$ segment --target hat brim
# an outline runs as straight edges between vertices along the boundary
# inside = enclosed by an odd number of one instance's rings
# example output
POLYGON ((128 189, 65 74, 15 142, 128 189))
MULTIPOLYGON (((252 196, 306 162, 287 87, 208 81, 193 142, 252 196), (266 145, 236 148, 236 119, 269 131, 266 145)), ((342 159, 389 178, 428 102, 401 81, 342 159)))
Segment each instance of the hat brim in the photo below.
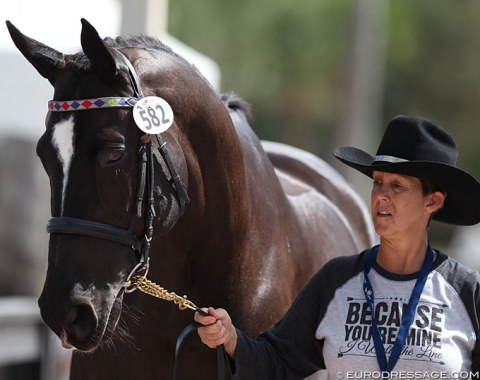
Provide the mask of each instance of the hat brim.
POLYGON ((372 178, 373 171, 378 171, 406 175, 428 180, 445 190, 447 194, 443 207, 433 215, 433 219, 441 222, 458 225, 473 225, 480 222, 480 183, 472 176, 466 172, 456 167, 449 165, 436 162, 422 161, 408 161, 392 163, 382 162, 374 162, 375 158, 369 154, 359 149, 351 147, 337 148, 334 152, 334 156, 347 165, 372 178))

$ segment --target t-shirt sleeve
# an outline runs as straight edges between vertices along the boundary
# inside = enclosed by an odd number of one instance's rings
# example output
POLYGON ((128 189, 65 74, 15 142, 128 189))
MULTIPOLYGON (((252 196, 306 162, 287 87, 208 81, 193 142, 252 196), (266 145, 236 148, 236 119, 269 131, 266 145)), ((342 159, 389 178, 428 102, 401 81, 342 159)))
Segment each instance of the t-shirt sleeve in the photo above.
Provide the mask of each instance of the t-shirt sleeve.
POLYGON ((475 343, 473 347, 471 361, 471 370, 472 374, 476 374, 476 378, 480 378, 480 273, 459 263, 451 258, 446 259, 445 255, 442 253, 440 254, 445 257, 446 263, 438 271, 442 274, 447 281, 455 290, 460 297, 470 318, 471 325, 475 335, 475 343))
POLYGON ((315 332, 334 294, 337 287, 352 275, 352 267, 353 257, 347 258, 336 258, 328 263, 310 280, 297 297, 286 315, 270 329, 254 340, 238 329, 238 341, 235 362, 236 371, 241 379, 301 379, 325 367, 322 353, 323 347, 323 340, 315 339, 315 332))
POLYGON ((477 377, 475 378, 480 378, 480 283, 477 282, 474 287, 473 296, 475 307, 471 312, 472 317, 472 321, 476 334, 476 342, 472 354, 472 373, 475 373, 477 377))

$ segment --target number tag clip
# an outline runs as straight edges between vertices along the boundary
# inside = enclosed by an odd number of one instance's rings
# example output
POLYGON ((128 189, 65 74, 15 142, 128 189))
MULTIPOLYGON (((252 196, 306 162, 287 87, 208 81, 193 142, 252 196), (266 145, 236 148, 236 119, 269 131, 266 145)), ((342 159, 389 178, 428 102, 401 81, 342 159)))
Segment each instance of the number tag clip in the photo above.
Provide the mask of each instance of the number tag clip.
POLYGON ((174 116, 172 108, 167 101, 159 97, 153 96, 147 96, 149 97, 142 98, 136 103, 133 109, 133 117, 136 124, 142 131, 148 134, 158 134, 164 132, 173 124, 174 116))

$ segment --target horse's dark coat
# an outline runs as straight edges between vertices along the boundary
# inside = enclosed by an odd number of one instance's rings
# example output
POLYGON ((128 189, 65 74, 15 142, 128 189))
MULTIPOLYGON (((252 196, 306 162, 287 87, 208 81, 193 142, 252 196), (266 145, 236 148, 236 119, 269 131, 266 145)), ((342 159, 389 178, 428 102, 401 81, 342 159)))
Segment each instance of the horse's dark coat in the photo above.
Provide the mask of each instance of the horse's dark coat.
MULTIPOLYGON (((169 102, 175 113, 175 124, 163 134, 192 201, 181 216, 178 200, 162 159, 156 154, 155 199, 156 212, 149 277, 169 290, 188 295, 196 304, 228 308, 237 326, 254 336, 282 316, 303 284, 332 256, 356 253, 372 243, 368 217, 358 197, 341 177, 323 161, 302 151, 272 143, 262 145, 249 126, 246 115, 249 106, 234 96, 219 97, 196 69, 155 39, 144 36, 100 40, 93 27, 83 20, 81 53, 65 55, 23 35, 9 23, 9 30, 19 50, 54 87, 54 99, 65 100, 110 96, 132 96, 133 90, 127 69, 116 50, 123 51, 138 72, 145 95, 160 96, 169 102)), ((44 288, 39 302, 43 318, 66 346, 74 346, 71 379, 169 379, 172 374, 174 344, 180 330, 192 321, 192 313, 140 293, 124 294, 121 286, 137 259, 129 248, 102 239, 64 234, 51 234, 49 250, 49 265, 44 288)), ((109 109, 63 113, 48 113, 45 134, 39 140, 37 150, 50 180, 52 216, 67 216, 92 220, 129 228, 138 177, 138 154, 141 132, 134 124, 130 109, 109 109), (52 142, 62 125, 73 125, 73 154, 65 182, 65 169, 52 142)), ((182 379, 213 379, 216 356, 194 337, 186 344, 180 364, 182 379)), ((142 220, 136 220, 135 230, 140 236, 143 232, 142 220)))

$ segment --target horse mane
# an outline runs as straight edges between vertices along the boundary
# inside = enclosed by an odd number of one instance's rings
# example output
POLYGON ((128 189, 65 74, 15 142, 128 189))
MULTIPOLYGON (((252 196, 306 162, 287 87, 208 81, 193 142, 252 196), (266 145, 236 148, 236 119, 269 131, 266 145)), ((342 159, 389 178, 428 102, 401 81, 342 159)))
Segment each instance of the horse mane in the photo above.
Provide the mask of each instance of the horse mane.
POLYGON ((141 34, 137 34, 135 35, 129 35, 119 36, 115 38, 107 37, 104 40, 109 46, 117 49, 128 48, 126 47, 143 48, 164 51, 177 57, 182 58, 174 52, 171 48, 163 43, 158 39, 147 35, 141 34))
MULTIPOLYGON (((188 64, 203 78, 210 88, 215 91, 208 80, 204 77, 197 67, 189 62, 158 39, 144 34, 137 34, 133 35, 122 35, 114 38, 110 37, 104 38, 104 42, 113 49, 134 48, 161 51, 165 52, 188 64)), ((220 97, 225 106, 232 111, 244 113, 248 121, 252 119, 252 113, 250 105, 236 94, 230 91, 229 93, 219 94, 220 97)), ((67 65, 74 70, 85 71, 91 70, 91 63, 82 50, 78 52, 68 56, 68 61, 67 65)))
MULTIPOLYGON (((103 41, 109 46, 115 49, 130 48, 140 48, 152 50, 162 51, 172 55, 181 60, 188 63, 184 58, 177 54, 168 46, 163 43, 158 39, 144 34, 140 34, 136 35, 129 35, 119 36, 115 38, 109 37, 104 38, 103 41)), ((67 64, 69 68, 81 71, 87 71, 91 70, 91 65, 90 61, 82 50, 76 53, 69 55, 67 64)))
POLYGON ((248 103, 236 94, 232 92, 221 94, 221 99, 226 107, 233 111, 240 112, 244 113, 247 118, 250 122, 252 118, 252 113, 250 104, 248 103))

